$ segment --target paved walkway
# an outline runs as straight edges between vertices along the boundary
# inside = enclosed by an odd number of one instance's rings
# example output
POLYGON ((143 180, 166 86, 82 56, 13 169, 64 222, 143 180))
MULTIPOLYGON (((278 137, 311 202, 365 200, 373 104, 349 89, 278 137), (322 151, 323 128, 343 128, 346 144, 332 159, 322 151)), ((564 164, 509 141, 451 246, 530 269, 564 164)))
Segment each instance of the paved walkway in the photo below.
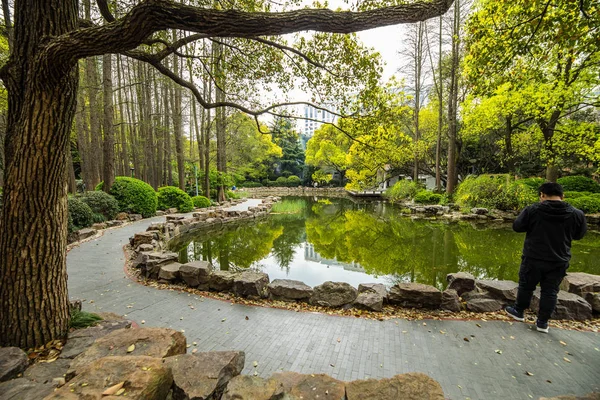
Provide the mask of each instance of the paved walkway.
POLYGON ((73 249, 68 254, 69 291, 72 298, 85 298, 84 310, 123 313, 139 323, 144 319, 146 327, 168 327, 184 331, 190 345, 196 341, 199 351, 222 350, 242 350, 246 352, 245 374, 256 372, 266 378, 276 371, 285 370, 307 373, 325 373, 342 380, 389 377, 396 374, 417 371, 426 373, 440 382, 448 399, 526 399, 572 393, 582 394, 600 390, 600 334, 552 329, 547 336, 533 331, 530 324, 489 321, 410 321, 400 320, 378 321, 239 305, 168 290, 158 290, 140 285, 128 279, 123 272, 124 257, 122 247, 134 233, 144 230, 152 222, 163 221, 164 216, 140 221, 121 228, 106 231, 103 236, 73 249), (255 369, 252 361, 258 361, 255 369))

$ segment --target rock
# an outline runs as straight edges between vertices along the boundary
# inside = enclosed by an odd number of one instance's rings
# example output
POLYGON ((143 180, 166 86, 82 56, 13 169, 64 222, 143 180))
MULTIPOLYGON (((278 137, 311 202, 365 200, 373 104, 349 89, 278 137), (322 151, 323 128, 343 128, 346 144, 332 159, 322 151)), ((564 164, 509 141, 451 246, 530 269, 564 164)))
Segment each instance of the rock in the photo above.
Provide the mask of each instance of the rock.
POLYGON ((239 296, 255 298, 266 297, 266 288, 269 283, 269 276, 265 273, 246 270, 234 277, 232 292, 239 296))
POLYGON ((497 299, 502 301, 506 304, 513 303, 516 299, 517 291, 518 287, 518 283, 508 280, 477 280, 476 285, 483 290, 489 292, 491 296, 497 299))
POLYGON ((108 227, 106 223, 93 223, 91 227, 92 229, 101 230, 106 229, 108 227))
POLYGON ((77 231, 77 240, 80 241, 88 238, 93 236, 97 233, 96 229, 88 228, 84 228, 86 229, 81 229, 77 231))
POLYGON ((167 210, 165 211, 169 214, 174 214, 178 212, 178 209, 173 207, 174 208, 170 208, 167 210))
POLYGON ((133 240, 131 244, 134 249, 143 244, 152 244, 152 240, 154 239, 154 234, 151 232, 139 232, 141 233, 136 233, 133 238, 133 240))
POLYGON ((155 214, 157 216, 165 216, 166 214, 166 212, 161 210, 157 210, 155 214))
POLYGON ((309 300, 310 304, 328 307, 338 307, 347 304, 353 303, 357 297, 358 293, 357 289, 356 289, 347 283, 343 282, 334 282, 328 281, 315 287, 309 300))
POLYGON ((109 227, 114 227, 123 225, 124 222, 120 220, 110 220, 112 221, 107 221, 105 222, 108 228, 109 227))
POLYGON ((162 359, 145 356, 108 356, 90 362, 89 365, 82 366, 80 373, 67 384, 46 398, 47 400, 58 399, 98 399, 109 398, 102 395, 105 390, 124 381, 122 396, 129 399, 150 400, 162 400, 166 398, 173 382, 171 370, 163 364, 162 359))
POLYGON ((384 284, 376 283, 362 283, 364 284, 359 284, 358 288, 358 292, 359 294, 365 292, 379 293, 383 298, 385 303, 387 300, 388 296, 388 292, 386 287, 384 284))
POLYGON ((210 279, 210 276, 212 271, 212 267, 210 263, 206 261, 193 261, 185 264, 180 267, 179 271, 181 278, 188 286, 192 287, 196 287, 201 284, 208 283, 210 279))
POLYGON ((436 288, 432 286, 416 283, 399 283, 392 287, 389 294, 389 303, 396 304, 406 307, 426 308, 435 309, 440 308, 442 297, 442 293, 436 288))
POLYGON ((268 400, 283 399, 283 389, 280 383, 272 379, 265 379, 258 377, 244 375, 240 375, 235 377, 229 382, 221 399, 222 400, 268 400))
POLYGON ((132 221, 138 221, 142 219, 143 218, 142 215, 138 214, 129 214, 128 217, 129 220, 132 221))
POLYGON ((486 208, 472 208, 471 211, 472 214, 481 215, 487 215, 489 212, 490 211, 486 208))
POLYGON ((153 252, 154 250, 154 246, 151 244, 149 244, 145 243, 138 246, 136 250, 138 253, 141 252, 153 252))
POLYGON ((0 382, 15 378, 27 368, 29 364, 29 359, 24 351, 16 347, 0 347, 0 382))
POLYGON ((422 373, 407 373, 393 376, 392 378, 385 378, 380 380, 370 379, 353 381, 346 384, 346 392, 347 400, 357 400, 361 399, 378 400, 389 400, 393 399, 412 400, 444 400, 444 396, 443 391, 439 383, 430 377, 422 373))
POLYGON ((244 367, 245 357, 245 352, 223 351, 221 352, 210 352, 175 356, 166 358, 164 361, 165 366, 171 368, 174 382, 173 389, 173 400, 196 399, 219 399, 229 381, 234 377, 239 375, 244 367))
POLYGON ((71 359, 76 357, 88 349, 95 340, 119 329, 126 329, 131 327, 131 321, 122 319, 118 320, 105 319, 94 326, 83 329, 76 330, 73 332, 69 333, 67 341, 59 356, 60 359, 71 359))
POLYGON ((285 279, 276 279, 268 285, 269 293, 273 299, 287 301, 304 300, 308 300, 312 294, 313 290, 311 287, 300 281, 285 279))
POLYGON ((229 291, 233 288, 233 284, 234 278, 236 274, 232 272, 227 271, 223 271, 217 270, 212 273, 210 277, 209 284, 209 289, 217 291, 229 291))
POLYGON ((115 219, 120 221, 124 221, 128 220, 128 214, 124 212, 119 212, 121 213, 118 213, 115 219))
POLYGON ((180 276, 179 271, 181 264, 179 263, 169 263, 171 264, 161 265, 158 277, 159 280, 163 281, 172 282, 178 280, 180 276))
POLYGON ((19 378, 0 383, 0 400, 19 400, 42 399, 49 395, 53 392, 54 388, 51 384, 44 384, 36 382, 23 378, 19 378))
POLYGON ((166 221, 168 222, 172 222, 179 221, 183 220, 185 217, 181 215, 167 215, 166 217, 166 221))
POLYGON ((461 272, 447 274, 446 278, 448 283, 448 289, 455 289, 459 296, 466 292, 471 291, 475 289, 475 280, 474 276, 469 273, 461 272))
POLYGON ((591 305, 593 313, 600 313, 600 293, 588 293, 590 292, 586 293, 584 299, 591 305))
POLYGON ((103 357, 112 356, 125 356, 129 357, 138 356, 147 356, 161 358, 186 353, 186 340, 184 335, 180 332, 171 329, 163 328, 141 328, 139 329, 120 329, 96 340, 86 351, 75 358, 71 364, 67 377, 68 378, 78 374, 85 366, 103 357), (132 351, 128 351, 133 344, 135 347, 132 351))
POLYGON ((53 384, 54 379, 59 378, 63 379, 67 372, 68 371, 71 360, 63 358, 50 363, 37 363, 31 366, 23 373, 23 377, 33 382, 53 384))
POLYGON ((467 292, 463 293, 460 297, 463 301, 467 301, 473 299, 487 299, 492 298, 490 294, 488 292, 480 290, 481 289, 475 288, 477 289, 467 292))
POLYGON ((453 289, 446 289, 442 294, 442 300, 440 308, 448 311, 455 312, 459 312, 463 309, 457 291, 453 289))
POLYGON ((578 272, 573 273, 568 273, 564 279, 561 285, 561 289, 575 294, 579 296, 584 297, 584 293, 595 292, 600 292, 600 276, 586 273, 578 272))
POLYGON ((500 301, 496 299, 482 298, 474 298, 466 301, 466 306, 467 310, 474 312, 493 312, 498 311, 502 309, 503 305, 500 301))
POLYGON ((280 372, 272 375, 270 379, 278 383, 284 394, 283 398, 288 399, 331 399, 340 400, 345 399, 345 383, 324 374, 302 374, 294 372, 280 372))
POLYGON ((371 311, 381 311, 383 307, 383 301, 384 297, 380 293, 374 292, 363 292, 359 293, 353 304, 353 307, 360 309, 371 311))
MULTIPOLYGON (((591 305, 578 295, 561 290, 558 294, 557 304, 555 309, 551 316, 552 319, 583 320, 591 319, 592 315, 592 309, 591 305)), ((541 292, 539 287, 534 291, 530 307, 534 312, 538 312, 541 292)))

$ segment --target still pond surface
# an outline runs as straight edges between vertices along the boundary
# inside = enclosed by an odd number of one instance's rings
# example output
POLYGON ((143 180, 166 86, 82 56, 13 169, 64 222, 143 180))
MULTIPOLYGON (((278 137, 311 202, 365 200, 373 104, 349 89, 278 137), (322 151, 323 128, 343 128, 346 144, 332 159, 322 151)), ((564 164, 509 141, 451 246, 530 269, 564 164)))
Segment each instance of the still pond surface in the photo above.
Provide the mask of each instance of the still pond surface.
MULTIPOLYGON (((459 271, 469 272, 479 279, 518 280, 518 272, 524 235, 513 232, 510 225, 474 225, 465 222, 457 223, 415 220, 400 215, 397 207, 381 202, 354 202, 348 199, 320 199, 304 197, 300 198, 285 198, 280 206, 289 213, 273 214, 264 219, 218 230, 200 230, 173 243, 173 250, 179 252, 182 263, 194 260, 206 260, 222 270, 259 269, 268 274, 271 281, 278 278, 300 280, 313 287, 329 280, 346 282, 356 287, 361 283, 378 282, 390 285, 399 282, 416 282, 433 285, 442 290, 446 285, 445 277, 449 273, 459 271)), ((600 233, 590 231, 583 240, 573 243, 570 271, 579 271, 600 275, 600 233)))

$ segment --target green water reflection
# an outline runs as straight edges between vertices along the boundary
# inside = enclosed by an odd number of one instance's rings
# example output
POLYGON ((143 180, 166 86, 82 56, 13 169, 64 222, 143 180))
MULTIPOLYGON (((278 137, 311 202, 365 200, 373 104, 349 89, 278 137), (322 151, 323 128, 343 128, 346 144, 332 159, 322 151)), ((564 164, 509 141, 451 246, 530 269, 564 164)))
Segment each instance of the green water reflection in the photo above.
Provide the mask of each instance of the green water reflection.
MULTIPOLYGON (((319 202, 311 198, 285 198, 286 202, 294 202, 299 213, 272 215, 264 220, 218 231, 201 231, 174 244, 182 262, 197 259, 209 260, 222 269, 257 267, 269 273, 271 279, 281 278, 298 279, 314 286, 328 280, 340 280, 354 284, 377 281, 392 284, 396 282, 416 282, 430 284, 442 289, 445 285, 446 274, 457 271, 466 271, 481 279, 518 279, 518 269, 524 235, 515 233, 507 226, 474 226, 469 223, 452 223, 416 220, 399 216, 396 208, 384 203, 357 203, 344 199, 333 199, 319 202)), ((582 241, 574 243, 570 271, 581 271, 600 275, 600 264, 596 261, 600 255, 600 234, 591 231, 582 241)))

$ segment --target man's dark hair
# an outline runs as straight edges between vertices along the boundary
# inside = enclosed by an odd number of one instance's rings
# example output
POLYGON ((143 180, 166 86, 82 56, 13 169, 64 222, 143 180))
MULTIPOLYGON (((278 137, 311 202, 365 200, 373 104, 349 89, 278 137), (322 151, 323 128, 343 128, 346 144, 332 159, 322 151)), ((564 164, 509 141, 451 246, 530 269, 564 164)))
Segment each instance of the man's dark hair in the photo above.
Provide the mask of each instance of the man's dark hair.
POLYGON ((561 185, 557 183, 550 182, 546 182, 541 185, 538 189, 538 193, 541 195, 542 193, 548 196, 558 196, 562 198, 563 196, 563 189, 561 185))

